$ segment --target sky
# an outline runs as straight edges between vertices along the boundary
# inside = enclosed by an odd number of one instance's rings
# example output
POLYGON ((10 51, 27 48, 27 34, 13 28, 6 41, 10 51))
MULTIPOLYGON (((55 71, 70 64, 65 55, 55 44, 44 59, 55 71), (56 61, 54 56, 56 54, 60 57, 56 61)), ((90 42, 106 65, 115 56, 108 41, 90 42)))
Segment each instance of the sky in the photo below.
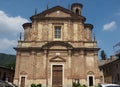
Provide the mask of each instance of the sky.
POLYGON ((49 8, 51 8, 57 5, 59 5, 65 8, 68 8, 68 4, 77 3, 81 3, 83 4, 82 15, 87 19, 85 23, 88 23, 93 24, 94 28, 92 32, 93 34, 95 33, 96 38, 98 45, 99 49, 100 47, 101 49, 99 52, 99 56, 101 50, 104 50, 107 56, 108 57, 115 54, 113 48, 113 46, 120 42, 120 0, 0 0, 0 53, 12 54, 16 54, 16 51, 12 48, 17 47, 17 40, 18 42, 20 32, 23 32, 24 30, 21 25, 27 22, 31 22, 29 18, 35 13, 35 8, 37 8, 37 12, 39 13, 45 10, 46 10, 47 4, 49 8))

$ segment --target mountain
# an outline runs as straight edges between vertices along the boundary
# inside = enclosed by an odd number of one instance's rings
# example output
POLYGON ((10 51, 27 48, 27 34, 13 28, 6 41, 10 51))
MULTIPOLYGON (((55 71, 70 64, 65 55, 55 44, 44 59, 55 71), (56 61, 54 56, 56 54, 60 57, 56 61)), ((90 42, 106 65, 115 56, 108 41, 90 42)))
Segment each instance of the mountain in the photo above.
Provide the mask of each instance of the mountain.
POLYGON ((0 64, 1 66, 5 66, 11 63, 15 63, 16 59, 16 56, 14 55, 8 54, 0 53, 0 64))

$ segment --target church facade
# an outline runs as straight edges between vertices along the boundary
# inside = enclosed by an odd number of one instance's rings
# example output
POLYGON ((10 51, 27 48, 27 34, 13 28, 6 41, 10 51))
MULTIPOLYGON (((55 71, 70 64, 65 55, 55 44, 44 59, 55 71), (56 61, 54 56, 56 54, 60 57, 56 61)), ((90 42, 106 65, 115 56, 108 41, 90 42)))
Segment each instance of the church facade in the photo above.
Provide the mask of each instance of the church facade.
POLYGON ((60 6, 56 6, 52 8, 50 8, 42 12, 37 14, 37 13, 31 17, 30 18, 32 22, 23 24, 24 32, 24 40, 20 40, 18 41, 18 45, 15 49, 17 53, 16 56, 16 66, 14 79, 14 83, 20 87, 30 87, 31 83, 38 84, 42 84, 42 87, 72 87, 74 82, 87 85, 88 86, 94 86, 98 84, 99 82, 98 58, 98 52, 99 48, 97 47, 97 43, 96 41, 92 39, 92 33, 93 25, 91 24, 85 24, 86 18, 82 16, 82 9, 83 5, 79 3, 74 3, 71 5, 71 9, 67 9, 60 6))

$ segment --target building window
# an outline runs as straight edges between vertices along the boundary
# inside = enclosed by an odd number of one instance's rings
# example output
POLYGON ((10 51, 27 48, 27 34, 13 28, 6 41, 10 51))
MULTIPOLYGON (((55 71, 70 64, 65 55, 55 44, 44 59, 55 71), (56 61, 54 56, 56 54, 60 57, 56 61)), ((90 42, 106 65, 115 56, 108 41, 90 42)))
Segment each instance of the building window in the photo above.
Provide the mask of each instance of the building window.
POLYGON ((117 64, 116 64, 116 65, 117 70, 119 65, 117 64))
POLYGON ((0 72, 0 80, 1 78, 1 70, 0 72))
POLYGON ((118 73, 117 76, 117 80, 120 81, 120 75, 118 73))
POLYGON ((54 33, 54 38, 57 39, 61 39, 61 26, 55 26, 54 33))
POLYGON ((6 72, 4 72, 3 75, 2 80, 5 81, 6 79, 6 72))

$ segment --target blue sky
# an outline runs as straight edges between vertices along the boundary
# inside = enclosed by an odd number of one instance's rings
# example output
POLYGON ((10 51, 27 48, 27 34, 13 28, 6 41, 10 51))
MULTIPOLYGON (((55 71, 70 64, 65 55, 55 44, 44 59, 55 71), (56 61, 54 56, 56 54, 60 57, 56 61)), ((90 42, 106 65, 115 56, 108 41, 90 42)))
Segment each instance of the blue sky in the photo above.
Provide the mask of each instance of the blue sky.
POLYGON ((114 53, 113 46, 119 42, 120 42, 120 4, 120 0, 0 0, 0 42, 1 40, 0 47, 0 53, 14 54, 16 53, 14 49, 12 48, 17 46, 17 42, 19 37, 19 33, 22 31, 23 32, 22 24, 31 20, 28 18, 35 14, 34 13, 35 8, 37 8, 38 12, 39 13, 45 10, 46 10, 47 3, 50 9, 51 8, 57 5, 63 6, 64 8, 68 8, 68 4, 71 4, 75 2, 79 2, 83 4, 83 6, 82 15, 87 18, 86 23, 90 23, 94 25, 93 33, 95 33, 97 41, 98 41, 98 47, 102 49, 100 50, 104 50, 108 57, 115 54, 114 53))

